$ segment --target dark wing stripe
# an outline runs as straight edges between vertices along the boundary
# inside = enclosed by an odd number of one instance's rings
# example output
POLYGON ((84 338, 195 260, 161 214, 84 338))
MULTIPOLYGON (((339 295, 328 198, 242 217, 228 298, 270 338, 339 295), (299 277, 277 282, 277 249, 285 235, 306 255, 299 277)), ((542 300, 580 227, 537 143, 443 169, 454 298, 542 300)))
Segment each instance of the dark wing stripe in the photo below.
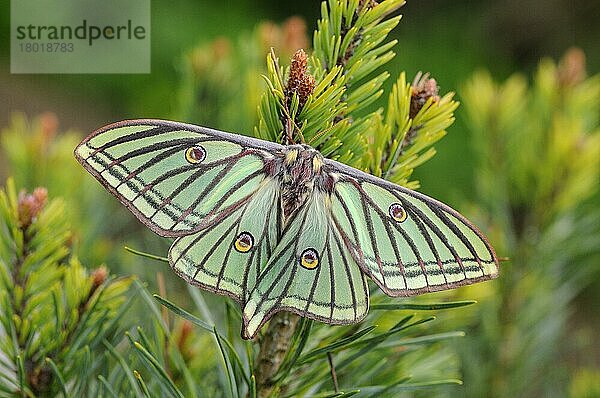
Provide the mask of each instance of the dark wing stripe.
MULTIPOLYGON (((220 183, 219 192, 225 191, 248 173, 260 168, 266 175, 268 170, 264 169, 265 159, 273 157, 275 152, 283 150, 284 146, 278 144, 201 127, 169 121, 148 119, 123 121, 102 127, 85 138, 75 149, 75 158, 112 193, 143 223, 159 235, 176 237, 198 232, 208 224, 203 221, 202 216, 191 215, 173 227, 173 222, 178 220, 189 204, 228 163, 235 161, 241 152, 254 154, 257 158, 247 159, 243 167, 235 166, 236 173, 225 180, 226 184, 220 183), (188 164, 184 156, 186 147, 203 142, 210 142, 206 159, 199 164, 188 164), (197 176, 203 171, 207 173, 205 177, 197 176), (177 157, 181 150, 181 158, 177 157)), ((220 198, 213 195, 218 191, 214 190, 209 203, 202 205, 197 210, 207 213, 220 198)), ((228 203, 235 201, 246 193, 240 190, 227 200, 228 203)), ((272 231, 269 240, 274 241, 272 231)))
MULTIPOLYGON (((233 249, 234 244, 230 244, 223 262, 218 276, 216 286, 218 290, 220 282, 223 277, 228 261, 230 255, 233 249)), ((241 220, 244 216, 248 207, 248 202, 243 208, 240 215, 237 219, 233 224, 236 225, 236 231, 235 236, 239 235, 240 229, 241 220)), ((248 270, 248 263, 246 268, 248 270)), ((249 195, 248 198, 249 199, 251 195, 249 195)), ((252 254, 256 251, 255 249, 252 254)))
MULTIPOLYGON (((420 210, 411 203, 402 198, 398 192, 391 190, 389 192, 393 194, 406 208, 416 215, 413 219, 423 236, 436 259, 437 264, 441 269, 447 285, 446 271, 443 269, 441 259, 433 241, 423 224, 425 222, 454 256, 462 271, 466 279, 466 271, 461 258, 457 253, 455 249, 444 237, 444 235, 435 224, 430 221, 420 210)), ((422 257, 413 241, 404 230, 394 223, 391 223, 394 227, 405 239, 411 248, 419 262, 419 265, 426 279, 426 283, 429 285, 427 268, 425 267, 429 262, 423 261, 422 257)), ((365 192, 361 190, 361 197, 366 197, 369 202, 377 213, 383 218, 383 215, 374 202, 370 201, 365 192)), ((423 202, 431 209, 431 205, 415 195, 410 195, 423 202)), ((435 214, 446 224, 452 222, 449 220, 443 221, 436 210, 435 214)), ((470 250, 477 262, 479 257, 470 250)), ((356 185, 350 176, 346 179, 356 185)), ((453 225, 452 231, 456 233, 457 228, 453 225)), ((388 232, 389 237, 393 236, 388 232)), ((385 285, 385 281, 381 282, 385 285)), ((376 256, 375 261, 378 261, 376 256)), ((408 289, 408 284, 405 285, 408 289)), ((464 235, 461 234, 465 240, 464 235)))
MULTIPOLYGON (((321 272, 322 266, 317 266, 316 273, 310 290, 309 295, 306 300, 306 304, 305 306, 304 313, 307 313, 310 305, 313 300, 314 294, 319 281, 319 277, 321 272)), ((330 254, 327 250, 328 249, 329 237, 329 226, 328 226, 325 244, 322 252, 320 253, 319 258, 321 262, 324 257, 323 254, 327 252, 328 258, 330 254)), ((330 265, 331 267, 331 262, 330 265)))
MULTIPOLYGON (((175 223, 169 230, 174 232, 174 228, 182 222, 187 225, 191 224, 185 218, 210 192, 216 185, 226 174, 243 156, 244 152, 207 165, 203 165, 199 166, 195 165, 184 166, 158 177, 135 196, 132 202, 150 188, 163 181, 173 176, 190 170, 197 169, 194 173, 187 177, 185 181, 181 184, 166 198, 158 192, 153 190, 154 194, 160 198, 161 203, 157 203, 149 196, 144 198, 155 207, 154 213, 147 217, 150 220, 160 212, 167 214, 175 223), (172 202, 175 197, 204 174, 208 170, 222 164, 226 164, 226 167, 221 170, 213 181, 213 183, 208 185, 195 200, 189 208, 184 210, 172 202), (175 207, 181 214, 177 215, 165 207, 169 204, 175 207)), ((262 173, 261 169, 241 181, 239 181, 234 190, 230 190, 229 194, 240 188, 253 178, 262 173)))
MULTIPOLYGON (((422 220, 438 237, 440 240, 448 249, 455 258, 456 261, 459 265, 466 279, 467 278, 466 271, 461 258, 454 247, 447 239, 441 230, 419 209, 410 203, 397 196, 402 202, 415 216, 415 221, 418 219, 422 220)), ((436 252, 436 258, 438 257, 437 250, 436 252)), ((474 255, 475 259, 477 256, 475 253, 474 255)))
POLYGON ((282 207, 281 205, 277 205, 277 219, 276 226, 277 224, 276 239, 278 243, 281 239, 283 226, 282 225, 283 216, 282 213, 282 207))
POLYGON ((139 191, 136 195, 131 201, 132 202, 137 199, 155 186, 163 182, 168 179, 179 175, 192 170, 197 169, 200 171, 206 171, 205 168, 202 168, 195 165, 185 165, 168 171, 158 176, 153 180, 149 183, 145 184, 143 189, 139 191))
MULTIPOLYGON (((197 206, 223 178, 239 160, 240 158, 238 157, 224 167, 217 175, 211 184, 207 184, 206 188, 198 195, 194 201, 180 216, 175 225, 189 215, 192 210, 197 206)), ((150 218, 154 217, 160 210, 174 199, 178 195, 190 186, 194 182, 203 175, 204 171, 197 171, 188 177, 185 181, 178 185, 174 191, 172 191, 166 199, 150 218)))
POLYGON ((204 219, 208 221, 203 221, 202 228, 208 228, 219 223, 225 219, 230 213, 235 212, 238 208, 242 206, 251 200, 253 194, 250 194, 245 197, 232 204, 220 211, 215 213, 208 213, 204 219))
MULTIPOLYGON (((424 276, 428 286, 429 284, 427 273, 423 259, 419 252, 418 248, 410 236, 406 232, 405 230, 398 225, 394 223, 392 225, 402 236, 413 252, 416 258, 424 276)), ((407 287, 408 289, 408 284, 407 287)))
MULTIPOLYGON (((266 250, 267 258, 270 258, 272 253, 271 252, 270 231, 267 230, 268 226, 270 226, 271 216, 271 212, 267 212, 267 218, 264 229, 263 234, 265 236, 266 244, 266 250)), ((273 204, 279 208, 278 203, 273 204)), ((258 269, 260 269, 260 265, 259 263, 258 269)))
MULTIPOLYGON (((299 240, 293 240, 294 244, 293 254, 291 258, 292 263, 291 270, 291 274, 286 283, 284 287, 282 292, 276 300, 274 305, 274 309, 278 307, 283 299, 287 294, 296 274, 298 268, 298 264, 295 264, 298 251, 299 240)), ((306 209, 303 215, 299 229, 300 232, 303 231, 306 221, 307 217, 309 213, 307 209, 306 209)), ((269 287, 272 292, 272 289, 276 284, 276 282, 269 287)), ((267 296, 270 294, 270 290, 265 294, 267 296)))
MULTIPOLYGON (((256 306, 256 312, 263 306, 265 300, 278 283, 281 282, 281 279, 285 273, 290 268, 282 267, 274 280, 269 286, 265 292, 262 292, 261 297, 256 306)), ((275 258, 277 262, 287 250, 291 246, 296 242, 290 241, 284 248, 282 252, 279 256, 275 258)), ((288 261, 293 261, 297 253, 293 252, 288 261)), ((288 278, 288 284, 292 282, 289 282, 293 279, 293 275, 288 278)), ((260 282, 263 278, 259 277, 256 287, 260 282)), ((268 267, 264 269, 263 274, 267 271, 268 267)), ((285 287, 283 291, 287 290, 285 287)), ((292 272, 294 269, 292 267, 292 272)))
MULTIPOLYGON (((364 264, 364 257, 363 252, 360 246, 360 242, 356 226, 347 206, 347 205, 341 196, 338 191, 334 191, 336 197, 342 206, 347 219, 348 219, 351 226, 352 232, 354 236, 356 248, 348 247, 349 251, 352 253, 357 251, 360 258, 356 261, 364 264)), ((338 228, 341 232, 341 227, 340 229, 338 225, 338 228)), ((345 242, 350 243, 346 239, 345 242)))
MULTIPOLYGON (((194 210, 201 202, 218 184, 231 169, 234 165, 234 163, 224 168, 216 177, 182 214, 177 221, 173 228, 177 225, 188 215, 194 211, 194 210)), ((235 192, 259 175, 264 174, 263 170, 259 169, 240 180, 229 189, 223 196, 223 202, 217 202, 215 205, 205 216, 212 216, 221 205, 224 202, 235 192)), ((252 196, 257 191, 255 190, 246 197, 252 196)), ((237 162, 240 159, 236 159, 237 162)))
MULTIPOLYGON (((178 258, 172 251, 171 262, 172 266, 184 258, 188 264, 194 267, 185 273, 192 284, 198 283, 202 287, 208 286, 209 290, 219 293, 223 292, 227 295, 235 294, 235 298, 244 304, 248 296, 248 291, 255 285, 248 286, 248 276, 256 261, 261 262, 265 242, 264 235, 269 229, 269 215, 262 228, 262 234, 256 233, 256 245, 246 258, 238 257, 233 258, 235 237, 245 228, 243 220, 248 216, 254 207, 249 206, 253 203, 255 192, 219 211, 212 221, 208 216, 209 225, 198 234, 192 237, 185 246, 179 244, 178 258), (239 291, 232 293, 223 283, 225 282, 235 285, 239 291), (231 279, 230 270, 238 275, 239 266, 244 276, 231 279), (218 231, 213 228, 226 221, 229 223, 218 231), (190 257, 189 250, 195 247, 194 258, 190 257), (215 279, 207 282, 203 279, 206 275, 215 279), (212 231, 217 234, 211 236, 206 236, 212 231)), ((273 195, 268 205, 272 206, 276 204, 277 195, 273 195)), ((249 223, 247 227, 252 228, 253 223, 249 223)))
POLYGON ((473 255, 475 259, 481 259, 476 253, 475 249, 470 242, 451 220, 449 220, 445 214, 446 211, 453 215, 456 219, 469 229, 473 231, 477 237, 479 239, 483 242, 492 260, 494 260, 495 256, 490 248, 489 244, 481 237, 481 233, 475 231, 472 225, 464 221, 464 217, 459 213, 445 205, 439 204, 423 195, 412 191, 407 190, 402 192, 424 203, 433 213, 437 215, 442 222, 450 228, 473 255))
MULTIPOLYGON (((230 188, 223 196, 223 201, 216 204, 205 216, 212 216, 217 210, 231 195, 254 179, 259 175, 263 174, 263 170, 258 170, 250 174, 239 181, 230 188)), ((192 205, 185 212, 191 212, 194 208, 200 204, 201 200, 196 199, 192 205)), ((257 191, 255 190, 244 198, 240 199, 242 200, 252 195, 257 191)), ((215 187, 217 183, 213 183, 213 187, 215 187)))
MULTIPOLYGON (((159 142, 140 148, 134 150, 126 153, 115 159, 108 167, 112 167, 113 165, 122 163, 133 158, 153 152, 163 150, 168 148, 177 147, 178 151, 205 140, 197 139, 178 139, 167 141, 159 142)), ((175 152, 172 149, 166 153, 171 154, 175 152)))
MULTIPOLYGON (((141 151, 145 149, 152 151, 164 148, 173 145, 182 144, 189 145, 193 145, 199 142, 210 141, 222 141, 222 139, 210 137, 205 134, 194 131, 179 129, 175 129, 167 127, 158 127, 158 128, 136 132, 116 139, 108 142, 94 150, 90 156, 94 156, 98 153, 117 146, 123 144, 133 141, 165 134, 181 132, 186 133, 193 133, 198 134, 198 137, 188 138, 174 138, 156 142, 139 149, 136 151, 141 151)), ((87 145, 94 149, 88 142, 87 145)))
POLYGON ((199 172, 205 172, 223 164, 227 164, 233 160, 237 160, 238 157, 240 157, 241 153, 207 164, 203 164, 199 165, 191 164, 182 166, 168 171, 162 174, 149 183, 145 185, 144 189, 139 192, 131 201, 135 201, 140 195, 142 195, 150 189, 159 184, 170 178, 186 172, 195 169, 199 172))
POLYGON ((210 232, 210 227, 218 224, 224 221, 232 215, 239 207, 245 203, 249 199, 244 199, 233 204, 219 213, 219 216, 212 220, 210 223, 206 225, 204 231, 196 236, 193 242, 184 250, 180 253, 179 257, 174 260, 173 263, 176 263, 187 251, 208 233, 210 232))
MULTIPOLYGON (((415 257, 418 261, 421 268, 426 279, 427 284, 427 275, 422 258, 417 247, 414 242, 406 232, 400 227, 394 223, 390 223, 394 228, 394 229, 400 233, 412 251, 415 257)), ((336 191, 336 195, 342 204, 346 212, 347 217, 348 215, 347 208, 340 195, 336 191)), ((362 265, 367 269, 366 265, 364 259, 357 259, 357 262, 362 265)), ((357 244, 360 248, 360 243, 356 237, 357 244)), ((353 177, 347 177, 349 181, 352 181, 353 177)), ((373 203, 372 203, 375 208, 377 206, 373 203)), ((368 273, 370 276, 371 274, 369 271, 368 273)), ((376 211, 380 212, 376 208, 376 211)), ((359 251, 362 253, 362 250, 359 251)))
POLYGON ((364 295, 365 299, 366 297, 365 304, 367 307, 366 312, 365 310, 365 315, 368 313, 369 301, 370 294, 366 277, 363 273, 360 273, 361 282, 363 290, 364 295))
POLYGON ((354 285, 353 283, 349 266, 346 256, 343 251, 343 247, 342 247, 341 243, 334 233, 334 237, 336 241, 336 244, 341 255, 344 266, 349 283, 350 289, 351 291, 354 314, 354 319, 357 320, 357 303, 356 294, 354 290, 354 285))
MULTIPOLYGON (((117 164, 111 168, 107 168, 108 163, 100 158, 95 161, 105 167, 104 171, 108 172, 112 176, 118 180, 130 173, 129 169, 125 166, 121 164, 117 164), (119 172, 118 167, 123 170, 119 172)), ((132 191, 139 191, 130 202, 135 201, 139 196, 152 188, 151 186, 146 186, 140 191, 131 180, 126 180, 125 183, 132 191)), ((160 203, 150 196, 146 196, 145 198, 152 206, 158 206, 160 203)), ((162 201, 164 200, 164 196, 158 191, 152 190, 152 193, 162 201)), ((172 218, 176 216, 171 210, 165 208, 164 212, 172 218)), ((173 204, 177 211, 182 212, 183 210, 173 204)), ((110 160, 114 160, 111 156, 107 154, 104 155, 110 160)), ((192 226, 193 224, 186 221, 186 225, 192 226)), ((111 186, 110 189, 112 189, 116 192, 116 187, 111 186)), ((192 168, 188 168, 186 171, 192 168)), ((140 183, 143 184, 140 179, 140 183)))
MULTIPOLYGON (((307 313, 305 313, 301 310, 296 311, 291 311, 299 315, 304 316, 324 322, 328 322, 329 318, 321 316, 311 316, 307 313)), ((329 307, 329 301, 324 301, 314 300, 310 303, 320 307, 329 307)), ((350 304, 335 304, 335 309, 340 310, 355 308, 350 304)), ((307 299, 301 295, 295 294, 287 294, 286 298, 296 299, 300 301, 304 301, 307 299)), ((329 323, 336 324, 344 324, 355 323, 356 320, 348 322, 339 322, 332 319, 329 323)), ((284 307, 278 307, 283 310, 288 310, 286 309, 295 307, 284 307)))
POLYGON ((387 214, 383 213, 377 205, 366 195, 366 200, 368 201, 372 208, 380 218, 386 230, 387 235, 389 238, 397 261, 397 265, 399 266, 402 276, 404 280, 405 287, 408 288, 408 284, 406 278, 404 265, 402 261, 398 245, 396 239, 395 235, 390 227, 390 223, 387 218, 387 214))
POLYGON ((386 286, 385 278, 385 274, 382 265, 381 257, 380 257, 374 229, 369 209, 368 209, 365 197, 367 196, 366 194, 360 185, 360 183, 355 180, 351 181, 359 193, 359 197, 361 202, 362 211, 367 222, 367 231, 369 235, 371 245, 375 258, 381 277, 382 283, 386 286))
MULTIPOLYGON (((239 219, 233 222, 214 244, 207 250, 206 255, 198 265, 196 271, 193 276, 193 279, 195 279, 200 271, 204 270, 205 265, 208 260, 212 255, 215 250, 222 244, 224 240, 231 232, 235 228, 239 219)), ((188 246, 188 248, 196 244, 200 239, 194 239, 193 243, 188 246)), ((218 290, 218 285, 217 288, 218 290)))
MULTIPOLYGON (((420 232, 426 241, 429 248, 434 256, 439 268, 443 275, 446 285, 448 282, 444 268, 443 268, 439 254, 434 242, 423 222, 424 221, 429 225, 427 218, 421 219, 415 210, 412 205, 408 205, 402 202, 405 206, 410 215, 412 215, 412 219, 415 223, 420 232)), ((452 253, 461 266, 464 273, 464 268, 460 259, 454 251, 454 248, 450 245, 446 244, 444 237, 439 234, 439 230, 436 232, 437 227, 430 225, 433 231, 448 248, 452 253)), ((466 279, 466 272, 465 277, 466 279)))
POLYGON ((334 179, 332 197, 336 211, 332 218, 340 233, 339 237, 347 247, 365 275, 374 280, 385 293, 391 296, 409 296, 426 292, 443 290, 494 278, 498 273, 498 260, 494 251, 484 235, 462 215, 448 206, 431 198, 335 161, 325 159, 326 170, 334 179), (365 231, 360 230, 362 242, 352 238, 351 227, 343 217, 351 218, 347 206, 365 222, 360 228, 366 228, 366 221, 358 209, 358 203, 352 190, 348 188, 355 181, 359 182, 364 191, 373 194, 373 199, 386 205, 388 201, 398 202, 398 196, 402 195, 404 208, 410 218, 409 224, 403 225, 393 222, 386 210, 368 202, 372 225, 379 234, 379 229, 387 231, 388 237, 379 237, 384 240, 389 238, 394 252, 388 247, 388 243, 376 239, 378 246, 379 256, 368 246, 365 231), (407 289, 392 289, 375 276, 377 257, 381 257, 383 268, 386 273, 387 282, 402 286, 402 274, 407 289), (356 242, 363 245, 364 252, 359 254, 360 247, 355 248, 356 242), (399 255, 402 264, 402 268, 396 266, 399 255), (429 285, 430 280, 437 285, 429 285), (386 228, 379 225, 380 220, 386 228), (347 235, 340 228, 345 228, 347 235), (422 287, 424 281, 428 286, 422 287))
MULTIPOLYGON (((159 153, 129 173, 129 175, 114 188, 118 189, 123 183, 125 183, 132 178, 136 176, 142 171, 146 169, 150 166, 168 158, 173 155, 185 148, 185 145, 176 146, 168 150, 159 152, 159 153)), ((123 160, 119 159, 119 164, 122 164, 123 160)))
MULTIPOLYGON (((278 274, 273 283, 266 290, 259 301, 256 306, 257 312, 262 306, 265 299, 269 296, 271 292, 280 281, 287 268, 282 266, 282 270, 278 274)), ((281 294, 279 296, 272 308, 277 308, 285 295, 286 295, 290 285, 294 278, 297 267, 294 263, 291 269, 292 273, 288 279, 281 294)), ((294 246, 290 260, 295 261, 297 253, 298 240, 291 240, 284 248, 279 255, 272 263, 276 263, 287 250, 290 246, 294 246)), ((300 224, 299 231, 303 230, 308 213, 308 211, 304 211, 303 217, 300 224)), ((267 268, 257 284, 263 279, 267 272, 267 268)), ((291 225, 290 221, 287 225, 291 225)))
MULTIPOLYGON (((268 227, 269 229, 271 218, 271 212, 267 212, 267 219, 263 228, 262 235, 260 241, 263 242, 263 237, 266 245, 267 257, 267 262, 271 255, 271 245, 268 227)), ((258 251, 258 259, 256 265, 256 277, 254 287, 257 284, 259 276, 261 272, 262 248, 262 243, 258 251)), ((244 272, 243 282, 244 280, 244 286, 247 286, 248 278, 248 274, 251 267, 247 267, 244 272)), ((278 198, 276 195, 273 205, 277 207, 278 198)), ((243 300, 247 299, 246 295, 243 300)))
MULTIPOLYGON (((273 289, 275 285, 279 282, 284 273, 289 269, 283 266, 275 279, 275 282, 268 288, 266 292, 261 292, 261 298, 255 307, 257 312, 262 305, 264 300, 273 289)), ((286 244, 286 245, 272 262, 273 263, 277 262, 289 248, 291 246, 296 242, 292 240, 286 244)), ((256 286, 263 280, 265 276, 268 271, 268 268, 264 268, 266 269, 262 272, 257 281, 256 286)), ((292 259, 297 254, 293 253, 292 259)))
MULTIPOLYGON (((262 259, 262 250, 263 242, 261 236, 261 242, 260 246, 255 249, 252 253, 248 261, 247 261, 242 280, 243 280, 243 286, 247 286, 248 280, 248 275, 253 263, 256 258, 256 273, 258 274, 260 268, 260 264, 262 259)), ((246 302, 248 293, 247 289, 244 289, 243 300, 244 304, 246 302)), ((264 237, 264 230, 263 235, 264 237)))
MULTIPOLYGON (((426 203, 426 204, 439 218, 448 228, 450 228, 466 247, 476 260, 483 271, 483 267, 481 266, 481 262, 479 257, 475 249, 471 243, 464 235, 456 225, 450 220, 447 217, 441 210, 436 208, 426 203)), ((462 268, 462 262, 461 265, 462 268)))
MULTIPOLYGON (((106 150, 108 148, 124 143, 134 141, 140 139, 167 133, 174 131, 174 130, 166 126, 161 126, 151 127, 150 129, 135 132, 115 139, 110 141, 99 147, 93 147, 90 143, 95 136, 92 136, 86 143, 89 147, 95 149, 92 154, 92 156, 97 154, 98 152, 106 150)), ((109 131, 115 131, 112 129, 108 130, 109 131)), ((121 126, 124 127, 131 127, 129 126, 121 126)))
MULTIPOLYGON (((333 318, 333 315, 335 307, 335 273, 333 265, 333 259, 331 247, 331 242, 327 241, 327 252, 328 260, 330 265, 329 269, 330 269, 331 297, 329 305, 330 307, 330 312, 329 321, 331 322, 333 318)), ((337 242, 337 237, 333 234, 335 242, 337 242)), ((338 246, 339 248, 339 243, 338 246)))
POLYGON ((216 141, 226 141, 238 144, 247 147, 252 147, 263 150, 274 151, 284 149, 282 145, 276 143, 213 129, 185 123, 156 119, 139 119, 135 120, 127 120, 109 125, 95 131, 84 141, 84 143, 101 134, 123 128, 145 126, 149 129, 119 137, 121 143, 132 141, 141 138, 172 132, 184 132, 207 136, 216 141))
MULTIPOLYGON (((154 217, 160 212, 164 210, 165 206, 172 203, 173 199, 183 191, 188 188, 191 184, 199 179, 205 173, 202 171, 196 171, 189 176, 170 193, 155 210, 154 213, 149 216, 150 220, 154 217)), ((171 229, 190 214, 189 208, 182 212, 176 220, 175 225, 169 229, 171 229)), ((208 194, 214 185, 212 186, 209 184, 202 192, 198 197, 202 199, 208 194)), ((226 167, 218 173, 217 179, 220 176, 227 171, 227 167, 226 167)))
MULTIPOLYGON (((227 292, 224 294, 228 295, 233 294, 236 300, 241 301, 242 297, 239 295, 230 291, 227 291, 222 289, 218 289, 211 285, 204 284, 204 283, 192 278, 188 277, 191 283, 198 283, 204 286, 208 286, 209 291, 217 292, 221 293, 222 292, 227 292)), ((243 287, 238 280, 228 277, 223 277, 223 281, 232 284, 238 288, 243 289, 243 287)), ((206 268, 202 269, 202 273, 211 277, 215 278, 219 275, 206 268)), ((192 263, 193 259, 187 255, 182 258, 187 262, 192 263)))

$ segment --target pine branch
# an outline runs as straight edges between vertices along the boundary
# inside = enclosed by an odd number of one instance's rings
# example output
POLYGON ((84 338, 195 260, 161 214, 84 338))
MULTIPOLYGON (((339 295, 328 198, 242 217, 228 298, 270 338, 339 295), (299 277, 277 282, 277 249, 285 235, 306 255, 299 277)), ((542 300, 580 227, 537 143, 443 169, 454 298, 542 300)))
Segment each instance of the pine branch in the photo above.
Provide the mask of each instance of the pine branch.
MULTIPOLYGON (((404 185, 416 187, 417 183, 407 182, 414 168, 431 158, 435 152, 430 146, 446 134, 444 129, 454 122, 453 113, 458 104, 452 100, 452 93, 440 98, 436 81, 419 74, 412 85, 407 85, 402 74, 390 95, 386 117, 378 110, 365 114, 361 113, 383 94, 382 85, 390 74, 385 71, 369 79, 364 79, 395 56, 391 50, 396 41, 384 43, 389 32, 398 24, 400 17, 384 18, 402 5, 403 1, 390 0, 380 3, 349 0, 322 2, 322 15, 314 35, 314 52, 309 58, 302 49, 296 52, 288 69, 283 69, 272 50, 267 58, 266 92, 262 96, 259 108, 259 123, 255 130, 256 137, 286 144, 307 143, 318 149, 324 156, 337 159, 404 185)), ((288 350, 298 321, 296 316, 283 312, 275 315, 269 323, 260 342, 257 363, 257 395, 264 398, 274 392, 275 377, 288 350)), ((278 388, 285 391, 287 387, 279 383, 278 388)))
POLYGON ((123 315, 127 289, 132 282, 131 278, 114 279, 109 277, 106 268, 100 268, 89 274, 71 254, 70 243, 71 235, 65 222, 64 204, 57 200, 47 203, 47 191, 39 187, 31 194, 21 193, 17 195, 13 181, 9 179, 6 189, 0 191, 0 300, 0 309, 0 367, 4 376, 0 380, 0 386, 16 394, 31 395, 55 395, 61 392, 79 396, 86 388, 85 380, 91 376, 91 372, 104 362, 99 350, 101 340, 114 331, 115 322, 123 315), (97 354, 92 360, 88 357, 94 350, 97 354))

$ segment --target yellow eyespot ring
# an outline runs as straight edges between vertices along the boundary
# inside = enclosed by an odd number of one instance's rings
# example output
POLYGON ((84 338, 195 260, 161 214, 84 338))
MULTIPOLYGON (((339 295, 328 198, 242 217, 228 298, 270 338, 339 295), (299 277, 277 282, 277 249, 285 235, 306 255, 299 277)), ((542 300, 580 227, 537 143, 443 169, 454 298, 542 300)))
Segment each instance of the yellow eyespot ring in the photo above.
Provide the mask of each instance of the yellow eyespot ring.
POLYGON ((239 234, 234 243, 234 247, 238 252, 242 253, 246 253, 252 249, 254 241, 253 237, 250 233, 246 232, 243 232, 239 234))
POLYGON ((299 259, 299 264, 303 267, 310 270, 315 269, 319 264, 319 255, 315 249, 310 248, 303 251, 299 259))
POLYGON ((402 222, 406 220, 407 218, 407 213, 400 203, 394 203, 390 205, 389 210, 389 214, 392 219, 398 222, 402 222))
POLYGON ((185 157, 188 162, 192 164, 201 163, 206 157, 206 153, 205 149, 201 146, 200 145, 196 145, 196 146, 191 147, 186 150, 185 157))

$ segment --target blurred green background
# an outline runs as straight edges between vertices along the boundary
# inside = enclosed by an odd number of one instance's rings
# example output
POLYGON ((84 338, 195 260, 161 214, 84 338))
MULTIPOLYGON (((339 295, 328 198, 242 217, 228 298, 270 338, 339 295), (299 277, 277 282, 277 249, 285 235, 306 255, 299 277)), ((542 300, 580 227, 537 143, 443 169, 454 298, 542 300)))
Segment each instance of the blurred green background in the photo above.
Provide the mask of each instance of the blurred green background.
MULTIPOLYGON (((146 117, 172 117, 178 114, 182 69, 182 55, 196 45, 222 37, 237 41, 252 33, 259 23, 266 20, 281 22, 293 15, 303 17, 309 38, 320 12, 320 1, 310 1, 293 3, 274 1, 224 1, 220 2, 176 0, 172 2, 152 2, 152 73, 148 75, 10 75, 9 70, 9 41, 0 41, 0 108, 0 125, 6 125, 13 111, 23 111, 32 115, 46 110, 56 113, 62 126, 88 132, 112 120, 146 117)), ((391 72, 405 70, 410 77, 420 70, 432 73, 444 91, 455 91, 478 68, 488 68, 497 79, 503 79, 516 70, 531 72, 541 57, 548 56, 557 59, 571 46, 578 46, 586 52, 589 71, 595 72, 600 65, 600 31, 596 19, 600 12, 598 2, 584 1, 569 2, 536 0, 518 1, 454 1, 434 0, 425 2, 409 2, 402 8, 403 20, 390 36, 398 39, 397 56, 388 67, 391 72)), ((448 175, 447 165, 459 159, 468 161, 471 157, 464 154, 466 133, 459 116, 458 125, 446 139, 437 158, 418 172, 429 177, 422 182, 429 193, 447 200, 457 200, 460 195, 472 193, 470 172, 473 162, 452 168, 452 174, 448 175)), ((0 28, 8 33, 9 21, 8 2, 2 2, 0 28)), ((212 126, 225 129, 229 126, 212 126)))
MULTIPOLYGON (((535 101, 545 99, 541 89, 531 94, 519 90, 506 109, 514 109, 514 124, 506 123, 514 141, 506 150, 479 139, 493 123, 475 123, 484 112, 476 106, 492 89, 476 71, 486 69, 497 83, 518 72, 529 78, 537 73, 540 60, 546 56, 558 61, 569 48, 578 47, 585 52, 588 76, 596 75, 600 66, 600 2, 543 0, 463 1, 411 1, 400 10, 404 18, 390 36, 399 40, 394 60, 385 67, 392 75, 386 84, 388 89, 401 71, 406 71, 410 81, 418 71, 430 72, 444 92, 455 91, 463 105, 456 110, 457 120, 441 143, 436 144, 438 155, 414 172, 421 183, 421 191, 442 200, 473 218, 490 236, 500 255, 513 260, 493 287, 501 300, 488 299, 477 288, 456 293, 459 298, 484 298, 479 310, 455 314, 466 317, 453 322, 473 327, 459 351, 466 388, 450 391, 451 395, 485 396, 494 390, 498 396, 526 396, 533 393, 597 396, 600 376, 600 345, 593 340, 600 327, 600 290, 597 240, 584 241, 576 221, 564 227, 565 220, 598 220, 590 215, 598 213, 597 171, 568 174, 573 180, 592 178, 592 187, 567 199, 574 207, 554 210, 523 188, 518 176, 553 181, 564 177, 556 163, 539 161, 546 174, 535 174, 536 163, 509 171, 500 166, 486 164, 483 154, 509 159, 517 150, 537 161, 533 126, 553 123, 535 101), (504 193, 494 185, 522 191, 517 199, 508 196, 512 209, 529 206, 532 214, 551 213, 532 222, 537 229, 533 234, 522 233, 502 217, 494 198, 504 193), (539 277, 555 251, 537 248, 549 242, 567 246, 573 240, 576 247, 572 257, 567 256, 560 267, 548 269, 557 278, 536 293, 539 277), (569 267, 591 268, 574 282, 585 289, 565 288, 559 279, 570 279, 574 271, 569 267), (523 314, 542 311, 546 321, 559 319, 560 327, 523 314), (519 340, 515 354, 512 344, 525 331, 536 335, 519 340), (520 375, 513 365, 531 360, 520 375), (533 104, 523 112, 517 105, 533 98, 533 104), (536 357, 539 350, 559 348, 554 352, 536 357), (554 233, 548 241, 535 236, 554 233), (499 313, 497 323, 485 319, 499 313), (480 148, 489 145, 488 153, 480 148)), ((0 139, 12 155, 0 152, 0 181, 13 174, 18 186, 31 190, 38 184, 48 185, 51 196, 66 195, 72 202, 72 220, 86 224, 74 230, 88 234, 77 238, 80 259, 91 266, 106 262, 114 272, 136 274, 152 283, 157 270, 166 270, 160 265, 150 269, 148 263, 124 254, 120 248, 125 242, 155 254, 165 254, 169 243, 141 230, 135 220, 75 165, 75 160, 63 148, 74 147, 79 137, 110 122, 128 118, 172 118, 247 134, 254 128, 240 112, 253 112, 254 108, 234 107, 230 99, 240 89, 262 89, 259 73, 264 67, 267 44, 279 45, 278 54, 285 58, 286 42, 270 43, 268 37, 291 33, 310 42, 320 11, 320 2, 240 1, 152 1, 152 73, 147 75, 10 75, 8 35, 0 44, 0 139), (288 21, 294 15, 306 22, 304 35, 302 23, 288 21), (15 156, 14 148, 21 148, 30 155, 15 156), (66 192, 75 185, 77 192, 66 192)), ((597 137, 599 112, 596 90, 591 89, 592 107, 581 114, 597 137)), ((7 1, 0 5, 0 31, 8 32, 10 20, 7 1)), ((586 238, 597 237, 597 225, 586 225, 586 238)), ((169 274, 167 286, 181 286, 169 274)), ((575 160, 566 156, 557 158, 568 163, 575 160)), ((593 158, 589 167, 598 167, 593 158)))

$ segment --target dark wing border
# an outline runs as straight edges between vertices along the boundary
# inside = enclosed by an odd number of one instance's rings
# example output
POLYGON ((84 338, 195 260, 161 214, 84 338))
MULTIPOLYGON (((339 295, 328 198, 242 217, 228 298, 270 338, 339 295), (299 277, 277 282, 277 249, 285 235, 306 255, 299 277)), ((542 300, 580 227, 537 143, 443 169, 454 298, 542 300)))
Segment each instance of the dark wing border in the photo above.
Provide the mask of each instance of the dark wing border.
POLYGON ((179 129, 213 136, 220 139, 236 143, 246 147, 271 151, 281 150, 285 147, 280 144, 259 139, 237 134, 191 124, 180 122, 161 119, 129 119, 106 125, 95 130, 82 140, 78 147, 82 144, 86 143, 95 136, 110 130, 122 127, 145 125, 151 125, 159 127, 163 127, 175 130, 179 129))

